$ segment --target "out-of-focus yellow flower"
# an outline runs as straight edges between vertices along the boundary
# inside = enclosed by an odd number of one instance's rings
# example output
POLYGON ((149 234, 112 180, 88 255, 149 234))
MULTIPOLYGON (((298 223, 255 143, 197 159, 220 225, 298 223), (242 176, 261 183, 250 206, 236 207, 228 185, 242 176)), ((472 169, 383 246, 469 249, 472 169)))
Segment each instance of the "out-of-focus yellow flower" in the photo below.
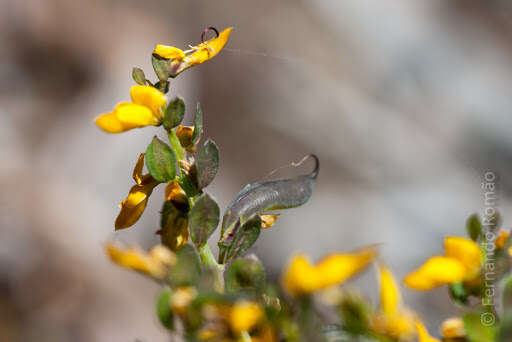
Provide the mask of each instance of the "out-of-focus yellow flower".
POLYGON ((115 222, 115 229, 117 230, 127 228, 135 224, 145 210, 149 197, 154 189, 158 184, 150 174, 142 174, 142 170, 144 165, 144 154, 140 154, 133 172, 133 178, 136 183, 130 190, 128 196, 120 203, 121 210, 115 222))
POLYGON ((302 254, 296 255, 291 261, 283 277, 283 285, 288 292, 294 295, 308 294, 314 291, 326 288, 343 282, 363 269, 373 260, 377 253, 375 246, 370 246, 349 254, 334 254, 326 257, 316 265, 312 265, 306 256, 302 254))
POLYGON ((113 112, 100 115, 95 121, 98 127, 109 133, 119 133, 130 130, 134 128, 142 127, 152 125, 159 125, 162 120, 161 108, 167 101, 166 96, 161 92, 152 86, 138 85, 130 87, 130 94, 132 102, 123 102, 117 105, 113 112))
POLYGON ((426 328, 423 323, 419 320, 416 320, 415 323, 416 333, 417 331, 418 342, 441 342, 440 340, 432 337, 428 332, 426 328))
POLYGON ((231 309, 229 316, 229 322, 232 330, 237 334, 244 332, 248 332, 258 324, 262 320, 264 312, 260 304, 254 302, 246 301, 240 301, 235 303, 231 309))
MULTIPOLYGON (((495 245, 497 249, 501 249, 505 248, 507 241, 509 237, 509 233, 507 231, 503 230, 501 230, 498 236, 495 240, 495 245)), ((512 256, 512 246, 510 246, 508 250, 508 254, 512 256)))
POLYGON ((414 317, 412 313, 402 307, 402 301, 400 292, 392 274, 388 268, 381 264, 379 265, 380 287, 380 294, 381 312, 375 315, 372 320, 372 328, 379 333, 396 339, 408 337, 414 335, 414 317))
POLYGON ((464 338, 466 335, 463 319, 456 317, 455 318, 451 318, 444 320, 441 326, 440 331, 442 336, 447 339, 451 339, 464 338))
POLYGON ((171 300, 171 305, 173 312, 178 313, 176 314, 184 315, 189 305, 197 296, 197 290, 193 287, 187 286, 178 288, 172 295, 171 300))
POLYGON ((382 264, 379 265, 380 287, 380 293, 381 311, 372 317, 371 324, 373 330, 380 334, 396 339, 402 340, 407 340, 416 335, 419 342, 440 342, 431 337, 422 323, 413 312, 403 306, 401 295, 399 288, 390 270, 382 264))
POLYGON ((184 51, 175 47, 157 44, 153 52, 153 53, 163 58, 171 60, 171 73, 173 77, 185 70, 195 65, 200 64, 216 56, 224 47, 229 39, 232 27, 230 27, 220 32, 217 37, 194 46, 190 50, 184 51))
POLYGON ((452 284, 463 281, 470 281, 478 277, 481 268, 482 254, 480 247, 474 241, 459 237, 447 237, 444 242, 445 256, 435 256, 429 259, 417 270, 409 274, 404 280, 405 284, 414 289, 419 290, 428 290, 443 285, 452 284))
POLYGON ((106 244, 106 251, 112 261, 124 267, 132 269, 149 275, 158 279, 163 279, 165 276, 169 267, 176 263, 176 255, 163 245, 158 245, 154 247, 147 253, 136 247, 130 247, 126 248, 120 247, 114 243, 110 242, 106 244))

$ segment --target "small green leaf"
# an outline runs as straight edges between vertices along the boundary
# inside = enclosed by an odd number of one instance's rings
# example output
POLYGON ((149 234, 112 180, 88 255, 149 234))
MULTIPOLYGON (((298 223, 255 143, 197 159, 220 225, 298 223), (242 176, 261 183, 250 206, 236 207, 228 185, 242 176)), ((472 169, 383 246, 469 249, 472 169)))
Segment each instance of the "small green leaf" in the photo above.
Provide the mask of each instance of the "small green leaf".
POLYGON ((160 321, 163 325, 169 329, 174 330, 174 323, 173 314, 171 308, 171 303, 172 293, 170 288, 165 288, 159 295, 157 299, 156 307, 157 315, 160 321))
POLYGON ((243 291, 254 292, 257 294, 261 294, 265 289, 265 272, 263 266, 257 257, 253 254, 246 257, 235 260, 226 271, 225 276, 225 287, 227 292, 236 292, 243 291))
POLYGON ((168 105, 164 114, 163 123, 164 128, 168 131, 177 126, 181 123, 184 117, 185 111, 185 103, 181 97, 175 97, 168 105))
POLYGON ((173 150, 166 144, 155 136, 147 148, 145 160, 146 160, 146 165, 150 173, 155 180, 159 182, 168 182, 176 177, 176 156, 173 150))
POLYGON ((496 317, 494 317, 494 313, 488 312, 484 312, 480 314, 475 313, 471 313, 464 315, 463 319, 464 323, 464 327, 466 331, 468 340, 471 342, 493 342, 495 335, 495 323, 496 317))
POLYGON ((197 195, 198 191, 197 187, 193 181, 188 175, 183 172, 182 171, 182 175, 178 178, 178 182, 180 186, 183 190, 186 193, 187 197, 193 197, 197 195))
POLYGON ((220 210, 218 205, 209 195, 205 193, 198 198, 194 206, 191 210, 189 216, 189 227, 191 239, 196 246, 198 248, 205 244, 218 225, 220 218, 220 210))
POLYGON ((368 330, 372 313, 372 308, 358 293, 347 291, 343 296, 342 300, 339 306, 339 311, 343 319, 344 325, 344 329, 349 332, 355 334, 363 334, 368 330))
POLYGON ((135 82, 140 85, 146 85, 146 80, 145 75, 142 69, 138 68, 139 67, 134 67, 132 70, 132 77, 135 82))
POLYGON ((163 82, 167 81, 171 74, 171 70, 170 61, 166 59, 161 58, 155 55, 152 55, 152 65, 155 72, 160 82, 163 82))
POLYGON ((207 140, 203 146, 199 153, 197 164, 197 183, 200 189, 202 189, 209 185, 215 177, 217 173, 219 165, 219 151, 217 145, 211 140, 207 140))
POLYGON ((470 237, 473 241, 477 241, 480 236, 482 232, 482 228, 480 220, 478 215, 476 214, 472 214, 468 219, 466 223, 466 226, 467 232, 470 237))
POLYGON ((460 283, 451 284, 449 287, 449 292, 451 297, 454 301, 456 303, 459 305, 463 306, 467 304, 469 295, 462 282, 458 282, 460 283))
POLYGON ((198 102, 196 112, 194 118, 194 129, 192 139, 192 145, 196 145, 200 139, 202 135, 203 131, 203 115, 201 107, 199 103, 198 102))
POLYGON ((250 219, 234 231, 230 233, 230 236, 221 238, 221 242, 219 242, 220 255, 221 255, 220 259, 222 263, 226 263, 241 256, 244 252, 252 246, 258 238, 261 230, 261 219, 259 215, 256 215, 250 219))
POLYGON ((170 278, 169 278, 173 285, 178 286, 185 286, 194 285, 199 278, 200 273, 201 269, 199 260, 192 246, 187 244, 180 248, 176 253, 177 257, 177 262, 174 266, 171 272, 170 278))

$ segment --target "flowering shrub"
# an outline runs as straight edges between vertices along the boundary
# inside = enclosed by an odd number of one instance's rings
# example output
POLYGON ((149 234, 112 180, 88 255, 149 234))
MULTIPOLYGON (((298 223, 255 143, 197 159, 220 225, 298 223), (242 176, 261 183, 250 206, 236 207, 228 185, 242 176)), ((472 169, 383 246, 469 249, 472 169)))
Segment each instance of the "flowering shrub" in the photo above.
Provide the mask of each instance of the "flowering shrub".
POLYGON ((471 216, 467 223, 469 238, 447 237, 444 243, 445 255, 432 257, 405 278, 404 284, 415 290, 427 290, 446 285, 455 304, 466 307, 465 313, 459 317, 446 318, 440 329, 441 340, 431 336, 418 315, 402 303, 400 288, 390 269, 378 256, 378 246, 366 246, 349 252, 332 254, 313 264, 307 255, 299 254, 292 257, 279 282, 267 281, 263 265, 255 255, 245 255, 247 250, 255 243, 262 231, 273 226, 279 217, 271 211, 294 208, 306 203, 312 194, 319 171, 319 160, 315 155, 309 154, 302 160, 313 159, 316 165, 311 172, 294 178, 273 180, 251 184, 242 189, 224 212, 216 258, 208 245, 209 239, 220 223, 220 207, 206 189, 216 175, 219 165, 219 149, 211 139, 200 143, 203 132, 203 111, 198 103, 192 126, 181 125, 185 112, 185 102, 179 97, 168 99, 170 81, 188 68, 204 63, 218 54, 230 39, 231 27, 220 32, 212 27, 203 32, 201 43, 186 50, 158 44, 152 53, 152 64, 158 80, 153 84, 141 69, 133 68, 133 79, 137 84, 130 88, 131 102, 120 102, 112 112, 98 116, 96 123, 104 132, 117 133, 147 126, 161 126, 168 137, 167 143, 155 137, 136 161, 132 176, 135 183, 122 203, 115 225, 116 230, 125 229, 134 225, 143 213, 154 188, 165 183, 165 197, 162 205, 159 234, 162 242, 147 252, 135 246, 126 247, 110 241, 105 249, 113 262, 146 275, 158 282, 163 287, 156 304, 156 311, 160 321, 173 335, 189 341, 407 341, 433 342, 437 341, 512 342, 512 283, 506 275, 510 271, 511 239, 506 231, 501 231, 497 239, 489 243, 488 234, 499 230, 499 219, 496 214, 489 220, 488 231, 477 216, 471 216), (376 265, 380 286, 380 303, 375 306, 361 294, 340 286, 347 280, 368 268, 372 263, 376 265), (209 40, 204 39, 208 31, 215 31, 216 37, 209 40))

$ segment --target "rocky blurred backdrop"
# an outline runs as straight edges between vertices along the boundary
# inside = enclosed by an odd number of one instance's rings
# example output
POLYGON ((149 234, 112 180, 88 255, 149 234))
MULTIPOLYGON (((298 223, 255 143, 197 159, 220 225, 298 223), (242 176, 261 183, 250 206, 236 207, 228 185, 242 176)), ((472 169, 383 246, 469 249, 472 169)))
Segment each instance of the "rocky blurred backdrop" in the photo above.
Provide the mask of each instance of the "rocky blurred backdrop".
MULTIPOLYGON (((171 93, 184 96, 190 109, 199 100, 205 112, 206 135, 217 142, 221 151, 221 170, 210 190, 224 208, 245 184, 262 179, 270 171, 314 151, 322 159, 320 176, 313 199, 303 207, 283 214, 274 228, 264 232, 252 251, 260 255, 270 275, 276 279, 291 253, 302 250, 317 258, 329 251, 349 250, 368 243, 380 243, 382 255, 400 278, 430 254, 442 252, 442 238, 448 234, 464 234, 464 219, 484 206, 481 184, 485 170, 499 172, 499 205, 506 223, 510 222, 512 151, 512 6, 509 1, 444 0, 424 1, 331 0, 301 1, 99 0, 0 0, 0 335, 4 341, 169 341, 153 315, 153 303, 158 287, 146 279, 112 265, 103 253, 103 243, 111 238, 148 247, 158 241, 155 233, 162 190, 156 191, 145 214, 135 227, 113 234, 113 225, 118 206, 132 184, 131 169, 155 132, 151 127, 114 136, 105 134, 93 125, 94 116, 112 109, 116 103, 127 99, 132 65, 151 71, 150 54, 156 42, 184 47, 199 41, 202 28, 235 26, 228 47, 212 61, 184 73, 171 84, 171 93)), ((425 294, 404 290, 405 300, 426 318, 432 328, 454 311, 444 289, 425 294)), ((372 271, 355 281, 372 297, 378 291, 372 271)), ((278 172, 282 176, 305 172, 290 168, 278 172)))

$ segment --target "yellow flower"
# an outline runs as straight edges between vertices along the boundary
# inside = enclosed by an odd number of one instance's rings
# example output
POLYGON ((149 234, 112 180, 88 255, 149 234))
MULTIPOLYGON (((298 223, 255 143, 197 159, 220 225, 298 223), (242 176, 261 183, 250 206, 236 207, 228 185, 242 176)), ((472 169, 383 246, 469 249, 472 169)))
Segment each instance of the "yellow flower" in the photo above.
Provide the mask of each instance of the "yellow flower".
POLYGON ((258 324, 262 320, 264 312, 260 304, 254 302, 246 301, 239 301, 233 305, 230 311, 229 318, 229 322, 232 329, 237 335, 243 332, 248 332, 258 324))
POLYGON ((447 339, 451 339, 464 338, 466 335, 466 333, 463 320, 457 317, 451 318, 444 320, 441 326, 440 331, 442 336, 447 339))
POLYGON ((153 190, 159 183, 149 174, 142 175, 142 169, 144 165, 144 154, 140 154, 140 155, 133 172, 133 178, 136 183, 130 190, 126 199, 120 204, 121 210, 115 222, 115 229, 117 230, 129 227, 136 223, 141 216, 145 209, 149 198, 153 190))
POLYGON ((151 86, 137 85, 131 87, 130 94, 132 102, 123 102, 117 105, 113 112, 100 115, 95 121, 98 127, 109 133, 120 133, 135 128, 151 125, 159 125, 162 120, 161 108, 167 101, 166 97, 163 93, 151 86))
POLYGON ((188 286, 184 286, 177 289, 172 295, 171 301, 171 305, 173 312, 178 313, 176 314, 184 315, 189 305, 197 296, 197 290, 193 287, 188 286))
POLYGON ((420 320, 416 320, 415 323, 416 333, 417 331, 418 342, 441 342, 440 340, 432 337, 428 332, 426 328, 420 320))
MULTIPOLYGON (((507 241, 509 237, 509 233, 507 231, 503 230, 501 230, 498 236, 495 240, 495 245, 497 249, 501 249, 505 248, 507 241)), ((508 254, 512 256, 512 246, 510 246, 508 250, 508 254)))
POLYGON ((380 293, 381 311, 372 318, 371 323, 373 330, 380 334, 396 339, 403 340, 407 340, 416 335, 419 342, 440 342, 431 337, 422 323, 413 312, 403 307, 401 295, 399 288, 390 270, 382 264, 379 265, 380 285, 380 293))
POLYGON ((219 33, 218 37, 201 43, 193 47, 189 50, 185 51, 175 47, 157 44, 153 52, 153 53, 163 58, 171 60, 171 72, 173 77, 185 70, 195 65, 200 64, 216 56, 224 47, 229 39, 232 27, 230 27, 219 33))
POLYGON ((445 256, 435 256, 429 259, 417 270, 409 274, 404 280, 405 284, 414 289, 419 290, 428 290, 443 285, 452 284, 463 281, 470 281, 475 279, 479 274, 481 265, 482 255, 481 249, 474 241, 458 237, 447 237, 444 244, 445 252, 445 256))
POLYGON ((132 269, 149 275, 158 279, 163 279, 167 273, 168 267, 176 263, 176 255, 163 245, 158 245, 153 247, 148 254, 136 247, 122 248, 111 242, 106 244, 106 251, 112 261, 124 267, 132 269))
POLYGON ((380 285, 380 294, 381 312, 374 316, 372 320, 372 326, 374 330, 381 334, 397 339, 412 336, 414 332, 414 318, 413 314, 402 307, 402 301, 400 292, 392 274, 388 268, 381 264, 379 265, 380 285))
POLYGON ((283 277, 283 285, 288 292, 294 295, 308 294, 314 291, 326 288, 343 282, 363 269, 371 262, 377 253, 376 247, 370 246, 349 254, 334 254, 326 257, 316 265, 311 265, 307 257, 302 254, 295 256, 291 261, 283 277))

